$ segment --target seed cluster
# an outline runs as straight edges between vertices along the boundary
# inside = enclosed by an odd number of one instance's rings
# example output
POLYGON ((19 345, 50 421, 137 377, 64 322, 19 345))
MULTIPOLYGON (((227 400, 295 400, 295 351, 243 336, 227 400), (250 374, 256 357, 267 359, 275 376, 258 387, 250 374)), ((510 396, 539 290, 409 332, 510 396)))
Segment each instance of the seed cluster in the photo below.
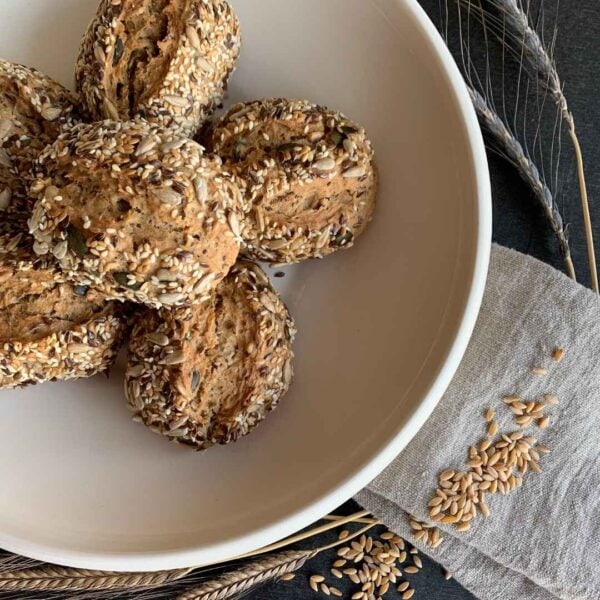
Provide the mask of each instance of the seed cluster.
MULTIPOLYGON (((388 592, 398 591, 402 600, 408 600, 413 597, 415 591, 405 577, 419 572, 423 565, 417 549, 409 545, 400 537, 389 530, 376 537, 363 535, 357 540, 351 542, 337 551, 338 558, 333 562, 330 572, 331 577, 327 578, 321 574, 316 574, 309 577, 308 583, 311 589, 326 596, 343 597, 343 593, 338 587, 350 583, 357 586, 347 597, 353 600, 374 600, 384 598, 388 592)), ((340 539, 350 536, 348 530, 340 533, 340 539)))
MULTIPOLYGON (((471 446, 468 451, 467 471, 448 469, 440 473, 438 479, 438 489, 428 505, 430 519, 434 522, 455 526, 458 531, 468 531, 473 520, 481 513, 485 518, 491 516, 487 500, 489 495, 510 493, 523 484, 523 476, 529 471, 541 473, 540 459, 542 454, 549 452, 548 448, 540 444, 534 436, 525 434, 523 430, 535 424, 541 431, 549 426, 549 416, 543 412, 551 406, 557 404, 558 400, 554 394, 545 394, 542 400, 525 402, 517 395, 504 396, 503 401, 510 409, 519 428, 515 431, 498 434, 498 426, 494 409, 488 408, 484 413, 487 437, 476 446, 471 446)), ((557 364, 564 356, 565 350, 561 348, 553 351, 552 358, 557 364)), ((536 367, 531 371, 534 376, 542 376, 549 371, 544 367, 536 367)))
POLYGON ((419 520, 415 517, 411 516, 409 521, 411 529, 411 534, 414 539, 433 549, 438 548, 443 543, 444 539, 439 529, 433 525, 419 520))
POLYGON ((55 262, 49 256, 37 256, 33 250, 33 241, 27 234, 27 224, 28 212, 12 208, 1 213, 2 219, 0 223, 0 283, 4 283, 11 279, 15 273, 22 273, 30 271, 44 273, 44 278, 50 283, 63 283, 65 279, 55 262))
POLYGON ((76 82, 88 109, 94 119, 128 120, 136 115, 163 126, 177 125, 185 134, 192 135, 221 102, 241 48, 241 38, 238 20, 230 5, 224 0, 173 0, 165 6, 163 2, 157 6, 150 0, 142 0, 134 3, 123 0, 103 0, 84 37, 77 62, 76 82))
POLYGON ((246 215, 241 234, 245 244, 244 252, 251 258, 276 263, 292 263, 308 258, 321 258, 339 249, 351 247, 373 216, 377 183, 373 149, 363 129, 341 114, 305 101, 273 99, 235 105, 214 127, 207 145, 223 158, 225 166, 238 177, 245 201, 244 210, 246 215))
POLYGON ((539 401, 530 401, 524 402, 519 396, 513 395, 508 395, 503 398, 504 403, 507 404, 514 416, 516 424, 523 428, 529 427, 535 423, 539 429, 546 429, 550 423, 550 417, 544 413, 545 410, 558 403, 557 397, 552 394, 547 394, 539 401))

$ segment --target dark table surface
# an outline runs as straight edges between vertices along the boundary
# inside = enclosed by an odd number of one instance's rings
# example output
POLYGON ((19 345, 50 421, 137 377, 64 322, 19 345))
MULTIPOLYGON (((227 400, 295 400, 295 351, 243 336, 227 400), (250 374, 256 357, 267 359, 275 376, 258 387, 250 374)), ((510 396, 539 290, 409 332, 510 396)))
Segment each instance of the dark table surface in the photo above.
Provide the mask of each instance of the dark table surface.
MULTIPOLYGON (((556 23, 558 27, 558 38, 555 57, 577 125, 585 157, 592 215, 595 220, 595 238, 600 241, 600 146, 596 143, 600 130, 600 98, 597 94, 596 82, 600 80, 600 18, 597 0, 583 0, 560 3, 557 16, 553 12, 557 0, 546 0, 548 30, 556 23)), ((493 195, 494 241, 534 256, 558 268, 562 269, 562 260, 553 236, 531 194, 512 166, 493 154, 489 155, 493 195)), ((569 149, 566 145, 565 156, 567 167, 561 175, 560 193, 555 197, 565 220, 569 225, 571 247, 579 281, 586 286, 590 281, 587 269, 585 240, 574 163, 569 161, 569 149)), ((251 600, 304 600, 319 597, 307 586, 307 577, 314 573, 328 573, 334 559, 332 553, 314 559, 292 582, 271 584, 249 595, 251 600)), ((460 587, 455 580, 446 581, 443 576, 443 569, 434 562, 436 554, 432 554, 434 560, 424 560, 424 568, 413 580, 416 591, 413 600, 469 600, 475 597, 460 587)), ((440 0, 419 0, 436 24, 440 23, 440 0)), ((352 511, 355 507, 350 503, 343 508, 344 512, 352 511)), ((385 595, 392 600, 401 596, 390 593, 385 595)), ((472 51, 483 53, 483 48, 477 48, 472 51)), ((451 29, 450 39, 457 36, 451 29)))

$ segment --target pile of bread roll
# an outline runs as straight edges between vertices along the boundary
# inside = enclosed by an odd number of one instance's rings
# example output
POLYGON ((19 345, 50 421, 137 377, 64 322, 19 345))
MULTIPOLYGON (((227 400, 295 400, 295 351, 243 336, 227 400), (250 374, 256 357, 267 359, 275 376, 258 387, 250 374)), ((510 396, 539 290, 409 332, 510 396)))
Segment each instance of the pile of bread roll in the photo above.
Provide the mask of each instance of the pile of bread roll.
POLYGON ((319 258, 352 246, 374 215, 378 183, 373 148, 363 129, 340 113, 304 100, 264 99, 235 104, 220 118, 210 121, 222 103, 241 48, 240 23, 226 0, 103 0, 82 41, 75 74, 76 94, 34 69, 0 60, 0 305, 0 388, 92 376, 109 368, 126 339, 129 346, 124 392, 135 419, 171 440, 198 449, 231 442, 250 432, 278 403, 291 385, 295 326, 289 312, 257 261, 281 265, 319 258))

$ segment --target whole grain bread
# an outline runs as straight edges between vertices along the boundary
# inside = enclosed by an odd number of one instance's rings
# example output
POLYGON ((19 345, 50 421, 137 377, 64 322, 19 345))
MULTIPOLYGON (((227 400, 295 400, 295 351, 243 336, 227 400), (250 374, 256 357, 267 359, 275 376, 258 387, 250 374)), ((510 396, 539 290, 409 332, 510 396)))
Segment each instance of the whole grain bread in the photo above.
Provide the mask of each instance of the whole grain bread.
POLYGON ((240 260, 214 292, 209 301, 189 308, 155 311, 149 310, 139 315, 132 334, 125 389, 134 418, 173 441, 201 449, 234 441, 253 430, 277 404, 288 389, 292 379, 292 343, 295 336, 294 324, 285 306, 258 265, 240 260))
POLYGON ((251 258, 276 263, 293 263, 309 258, 321 258, 340 249, 351 247, 373 217, 378 189, 378 177, 372 146, 364 130, 341 114, 303 100, 268 99, 234 105, 209 131, 206 141, 209 149, 221 157, 226 168, 239 179, 244 198, 245 217, 242 228, 245 255, 251 258))
POLYGON ((87 377, 106 370, 113 362, 122 343, 127 326, 126 306, 121 303, 109 302, 88 288, 67 284, 53 261, 38 257, 33 251, 32 242, 24 232, 24 217, 10 213, 0 223, 0 365, 0 389, 54 380, 87 377))
POLYGON ((139 120, 128 122, 107 121, 74 127, 60 136, 54 145, 46 149, 39 158, 32 194, 38 200, 28 225, 37 242, 34 250, 40 255, 52 252, 67 277, 76 284, 93 287, 113 299, 128 300, 156 307, 184 305, 203 300, 225 275, 237 258, 239 250, 240 193, 233 179, 222 170, 220 159, 204 155, 202 147, 173 129, 166 129, 139 120))
POLYGON ((31 209, 26 196, 31 182, 33 163, 43 148, 56 140, 63 127, 71 125, 79 121, 77 96, 49 77, 32 68, 27 67, 4 60, 0 60, 0 211, 12 207, 31 209))
POLYGON ((239 23, 231 6, 224 0, 102 0, 95 17, 84 36, 76 68, 77 86, 93 119, 127 120, 137 115, 162 125, 176 125, 190 135, 207 119, 224 96, 228 80, 240 51, 241 41, 239 23))

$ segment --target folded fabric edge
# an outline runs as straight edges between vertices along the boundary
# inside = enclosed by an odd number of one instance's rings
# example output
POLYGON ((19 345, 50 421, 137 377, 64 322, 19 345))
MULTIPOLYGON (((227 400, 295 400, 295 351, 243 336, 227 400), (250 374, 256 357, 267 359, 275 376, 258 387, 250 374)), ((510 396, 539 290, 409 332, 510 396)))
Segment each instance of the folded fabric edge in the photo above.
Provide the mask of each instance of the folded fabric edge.
POLYGON ((364 489, 355 496, 355 500, 392 530, 451 572, 458 582, 480 600, 567 600, 567 597, 556 596, 544 588, 539 586, 522 573, 507 568, 446 531, 443 531, 444 542, 437 549, 433 550, 419 541, 412 538, 410 525, 408 520, 409 516, 403 509, 379 494, 368 489, 364 489))
POLYGON ((503 253, 517 259, 522 260, 524 259, 528 262, 535 264, 536 268, 550 276, 556 277, 560 279, 562 284, 570 285, 578 288, 592 299, 599 300, 600 296, 591 289, 572 279, 562 271, 530 255, 525 254, 512 248, 495 243, 492 243, 492 252, 496 251, 500 254, 503 253))

